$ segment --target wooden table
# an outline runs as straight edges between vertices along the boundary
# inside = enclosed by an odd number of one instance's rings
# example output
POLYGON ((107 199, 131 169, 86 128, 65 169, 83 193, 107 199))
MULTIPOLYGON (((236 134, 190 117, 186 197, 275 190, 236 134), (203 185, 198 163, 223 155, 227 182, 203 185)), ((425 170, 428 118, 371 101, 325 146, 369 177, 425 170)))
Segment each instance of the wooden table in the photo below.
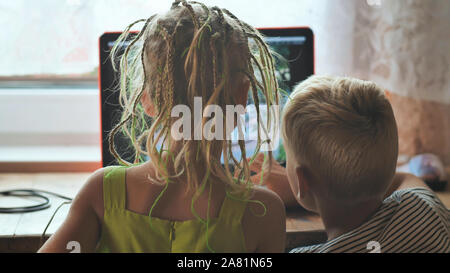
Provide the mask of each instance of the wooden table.
MULTIPOLYGON (((40 237, 55 210, 65 200, 49 195, 45 195, 50 198, 51 208, 40 211, 28 213, 12 214, 0 214, 0 252, 34 252, 40 247, 40 237)), ((84 183, 87 179, 90 173, 38 173, 0 174, 0 191, 15 189, 39 189, 54 192, 69 197, 74 197, 84 183)), ((10 197, 6 198, 2 197, 0 200, 0 207, 21 206, 35 204, 36 200, 30 200, 23 198, 18 198, 10 197)), ((69 210, 70 205, 65 205, 59 210, 48 229, 47 234, 53 234, 64 220, 69 210)))
MULTIPOLYGON (((41 235, 55 210, 65 200, 48 195, 52 205, 49 209, 35 212, 16 214, 0 214, 0 252, 34 252, 39 248, 41 235)), ((87 179, 90 173, 30 173, 28 174, 0 173, 0 191, 15 189, 38 189, 55 192, 73 198, 87 179)), ((326 234, 324 230, 323 224, 319 216, 311 213, 300 208, 287 210, 287 219, 286 223, 287 233, 287 240, 286 249, 290 249, 297 246, 308 245, 326 241, 326 234)), ((69 210, 70 205, 64 205, 58 212, 46 232, 47 236, 55 232, 64 220, 69 210)), ((0 207, 19 206, 34 204, 33 200, 12 197, 4 198, 0 198, 0 207)), ((447 191, 437 194, 447 207, 450 207, 450 191, 448 186, 447 191)))

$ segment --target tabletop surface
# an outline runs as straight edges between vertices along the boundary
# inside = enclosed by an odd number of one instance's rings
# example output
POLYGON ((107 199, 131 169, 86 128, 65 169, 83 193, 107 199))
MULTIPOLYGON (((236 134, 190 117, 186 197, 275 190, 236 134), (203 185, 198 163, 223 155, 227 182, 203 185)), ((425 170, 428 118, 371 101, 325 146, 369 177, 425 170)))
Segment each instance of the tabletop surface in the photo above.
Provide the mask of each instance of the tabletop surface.
MULTIPOLYGON (((81 187, 89 177, 90 173, 0 173, 0 191, 15 189, 39 189, 53 192, 70 197, 74 197, 81 187)), ((28 213, 12 214, 0 214, 0 238, 14 238, 32 236, 36 237, 41 236, 55 210, 64 200, 60 198, 48 195, 51 203, 51 208, 40 211, 28 213)), ((287 236, 287 245, 294 245, 300 240, 312 242, 323 239, 325 235, 322 221, 318 215, 306 211, 299 207, 298 209, 288 209, 286 222, 287 236)), ((70 208, 70 204, 61 207, 48 227, 46 233, 50 235, 55 232, 64 220, 70 208)), ((13 197, 3 198, 0 198, 0 207, 21 206, 35 204, 36 200, 13 197)), ((448 186, 446 191, 437 193, 439 197, 448 208, 450 208, 450 191, 448 186)))

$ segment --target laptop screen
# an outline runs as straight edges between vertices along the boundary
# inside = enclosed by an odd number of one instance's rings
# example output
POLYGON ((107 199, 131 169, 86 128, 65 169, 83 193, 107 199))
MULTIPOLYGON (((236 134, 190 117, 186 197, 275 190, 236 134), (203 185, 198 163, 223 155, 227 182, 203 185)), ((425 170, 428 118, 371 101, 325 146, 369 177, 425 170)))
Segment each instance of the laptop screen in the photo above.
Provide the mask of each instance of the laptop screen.
MULTIPOLYGON (((314 40, 312 31, 308 28, 270 28, 258 29, 264 36, 266 42, 275 53, 276 57, 276 74, 279 85, 285 92, 290 93, 295 85, 308 77, 314 73, 314 40)), ((99 41, 100 51, 100 84, 101 118, 102 160, 103 167, 118 164, 109 150, 108 134, 120 119, 122 110, 119 102, 118 81, 119 77, 118 73, 113 70, 111 60, 109 54, 116 41, 121 33, 119 32, 106 33, 101 36, 99 41)), ((121 134, 117 134, 115 138, 116 151, 127 161, 132 162, 134 158, 134 154, 133 150, 125 136, 121 134)), ((247 155, 252 155, 255 148, 255 143, 250 142, 246 144, 247 155)), ((240 151, 238 147, 232 151, 236 158, 240 158, 240 151)), ((276 159, 279 152, 278 148, 274 152, 276 159)), ((127 42, 120 46, 126 47, 127 42)))

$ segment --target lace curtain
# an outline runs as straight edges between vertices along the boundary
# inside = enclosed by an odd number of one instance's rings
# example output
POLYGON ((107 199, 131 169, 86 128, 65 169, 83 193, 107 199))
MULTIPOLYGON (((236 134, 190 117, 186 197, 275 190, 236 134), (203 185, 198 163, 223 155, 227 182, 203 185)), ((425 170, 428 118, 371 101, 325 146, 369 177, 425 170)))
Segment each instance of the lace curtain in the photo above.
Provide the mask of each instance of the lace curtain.
POLYGON ((412 98, 435 101, 450 104, 450 1, 442 0, 425 1, 421 0, 398 0, 394 1, 382 0, 370 0, 365 1, 355 0, 336 1, 330 0, 325 4, 324 21, 317 26, 323 36, 317 38, 318 42, 318 73, 348 75, 373 80, 391 92, 412 98))
POLYGON ((324 16, 314 26, 316 36, 317 74, 346 75, 374 81, 391 93, 390 99, 393 106, 399 133, 399 150, 401 155, 411 156, 422 153, 433 153, 439 156, 448 167, 450 163, 450 0, 432 0, 428 1, 418 0, 347 0, 343 1, 327 0, 321 12, 324 16))

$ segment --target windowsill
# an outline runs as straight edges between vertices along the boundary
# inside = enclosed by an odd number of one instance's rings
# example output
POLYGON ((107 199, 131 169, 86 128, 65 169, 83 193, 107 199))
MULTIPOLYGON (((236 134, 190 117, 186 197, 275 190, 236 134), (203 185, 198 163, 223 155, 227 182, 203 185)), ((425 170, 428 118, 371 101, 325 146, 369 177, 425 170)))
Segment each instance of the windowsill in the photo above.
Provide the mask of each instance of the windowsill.
POLYGON ((90 172, 101 167, 99 93, 97 88, 87 88, 83 86, 75 88, 56 85, 51 87, 50 86, 14 88, 0 88, 0 172, 90 172))
POLYGON ((91 172, 101 167, 101 156, 100 147, 96 146, 9 146, 0 146, 0 172, 91 172))
POLYGON ((21 146, 17 147, 11 146, 6 147, 4 146, 0 146, 0 162, 82 162, 101 161, 100 147, 96 146, 21 146))

